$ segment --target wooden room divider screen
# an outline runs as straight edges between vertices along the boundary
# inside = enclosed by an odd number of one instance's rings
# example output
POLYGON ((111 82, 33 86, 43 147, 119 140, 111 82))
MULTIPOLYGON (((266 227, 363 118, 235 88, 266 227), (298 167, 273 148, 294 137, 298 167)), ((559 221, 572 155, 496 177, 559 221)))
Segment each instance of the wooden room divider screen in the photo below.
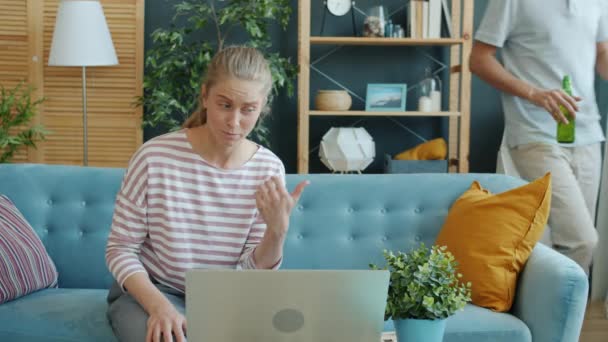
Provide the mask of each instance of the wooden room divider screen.
MULTIPOLYGON (((13 87, 20 81, 25 81, 36 88, 34 96, 46 98, 34 123, 41 123, 51 132, 45 141, 39 143, 37 149, 21 149, 12 161, 57 164, 82 164, 83 155, 82 150, 82 71, 80 67, 48 67, 48 59, 59 0, 0 0, 0 83, 6 87, 13 87)), ((126 166, 130 157, 142 143, 143 136, 141 125, 142 108, 133 106, 135 97, 142 94, 144 51, 144 0, 101 0, 120 65, 109 67, 87 67, 88 150, 89 166, 126 166)))

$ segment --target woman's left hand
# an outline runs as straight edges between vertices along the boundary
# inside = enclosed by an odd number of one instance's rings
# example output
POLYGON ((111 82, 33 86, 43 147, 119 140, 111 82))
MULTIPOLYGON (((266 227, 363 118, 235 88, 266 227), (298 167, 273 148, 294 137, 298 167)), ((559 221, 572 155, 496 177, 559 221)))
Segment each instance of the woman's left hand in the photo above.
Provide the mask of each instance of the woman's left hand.
POLYGON ((303 181, 297 185, 292 194, 288 193, 279 176, 273 176, 263 183, 256 192, 255 196, 258 209, 267 226, 267 233, 275 234, 276 237, 283 238, 287 233, 291 211, 298 201, 306 185, 308 185, 310 181, 303 181))

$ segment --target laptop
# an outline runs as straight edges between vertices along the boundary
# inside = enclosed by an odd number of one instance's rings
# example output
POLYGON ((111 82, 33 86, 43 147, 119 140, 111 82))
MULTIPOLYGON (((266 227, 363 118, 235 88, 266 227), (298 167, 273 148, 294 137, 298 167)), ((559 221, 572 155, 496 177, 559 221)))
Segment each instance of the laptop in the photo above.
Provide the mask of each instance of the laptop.
POLYGON ((186 272, 186 300, 187 338, 189 342, 339 342, 376 342, 380 340, 384 324, 384 317, 389 281, 389 272, 385 270, 195 270, 186 272))

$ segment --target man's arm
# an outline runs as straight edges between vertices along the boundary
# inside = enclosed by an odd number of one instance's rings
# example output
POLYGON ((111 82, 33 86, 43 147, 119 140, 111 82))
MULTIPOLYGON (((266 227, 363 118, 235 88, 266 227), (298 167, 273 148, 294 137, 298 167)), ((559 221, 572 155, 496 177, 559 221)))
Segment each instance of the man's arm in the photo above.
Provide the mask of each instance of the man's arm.
POLYGON ((603 79, 608 80, 608 41, 604 41, 606 42, 601 42, 597 44, 597 48, 596 69, 599 74, 603 79))
POLYGON ((517 78, 505 69, 501 63, 496 58, 497 47, 478 41, 476 41, 473 47, 470 59, 470 70, 480 78, 499 90, 515 96, 529 100, 529 96, 534 90, 533 86, 517 78))
POLYGON ((567 124, 567 120, 558 107, 561 103, 570 113, 574 114, 578 109, 576 102, 581 100, 578 98, 569 96, 560 89, 550 90, 539 89, 528 83, 516 77, 504 68, 502 64, 496 58, 497 47, 479 41, 475 41, 470 58, 470 70, 480 78, 499 90, 508 94, 522 98, 538 106, 547 110, 556 121, 561 121, 567 124))

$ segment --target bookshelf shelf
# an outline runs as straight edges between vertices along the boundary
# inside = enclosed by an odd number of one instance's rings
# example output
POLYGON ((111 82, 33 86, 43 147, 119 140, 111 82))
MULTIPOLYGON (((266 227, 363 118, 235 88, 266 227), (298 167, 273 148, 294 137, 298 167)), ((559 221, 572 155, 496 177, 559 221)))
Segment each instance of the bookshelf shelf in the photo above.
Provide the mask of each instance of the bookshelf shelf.
POLYGON ((379 38, 357 37, 325 37, 313 36, 309 38, 312 45, 349 45, 372 46, 439 46, 444 45, 446 46, 463 44, 466 39, 454 38, 420 39, 406 38, 379 38))
POLYGON ((397 111, 357 111, 353 110, 345 111, 328 111, 310 110, 309 113, 310 116, 404 116, 402 117, 411 116, 415 116, 428 117, 432 116, 437 117, 447 117, 452 116, 456 117, 460 116, 460 112, 430 112, 408 111, 403 112, 397 111))

